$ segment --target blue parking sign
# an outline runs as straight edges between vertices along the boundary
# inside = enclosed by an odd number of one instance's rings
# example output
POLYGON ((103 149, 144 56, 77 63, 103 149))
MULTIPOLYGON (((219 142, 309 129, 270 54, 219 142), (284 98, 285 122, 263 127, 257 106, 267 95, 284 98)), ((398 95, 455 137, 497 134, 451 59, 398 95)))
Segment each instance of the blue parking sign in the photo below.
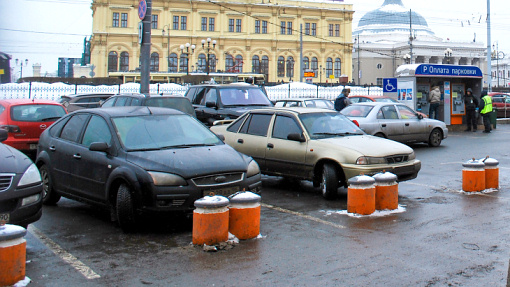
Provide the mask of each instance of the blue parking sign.
POLYGON ((393 93, 397 92, 397 78, 386 78, 384 79, 383 80, 383 92, 386 93, 393 93))

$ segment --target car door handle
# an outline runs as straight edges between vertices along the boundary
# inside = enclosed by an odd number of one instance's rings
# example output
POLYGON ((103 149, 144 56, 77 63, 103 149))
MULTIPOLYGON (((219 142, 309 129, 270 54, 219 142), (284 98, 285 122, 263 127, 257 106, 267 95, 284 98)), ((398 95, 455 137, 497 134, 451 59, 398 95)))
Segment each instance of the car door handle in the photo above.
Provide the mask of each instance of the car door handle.
POLYGON ((387 125, 386 124, 382 124, 382 127, 386 127, 387 125))
POLYGON ((409 126, 410 124, 409 123, 405 123, 405 126, 409 126))
POLYGON ((74 153, 73 158, 77 159, 81 159, 81 155, 79 154, 75 154, 74 153))
POLYGON ((237 142, 242 144, 243 142, 244 144, 244 140, 242 139, 238 139, 237 142))
POLYGON ((49 150, 51 151, 55 151, 56 149, 56 147, 54 146, 49 146, 49 150))
POLYGON ((272 143, 268 143, 267 146, 269 148, 274 148, 274 145, 272 143))

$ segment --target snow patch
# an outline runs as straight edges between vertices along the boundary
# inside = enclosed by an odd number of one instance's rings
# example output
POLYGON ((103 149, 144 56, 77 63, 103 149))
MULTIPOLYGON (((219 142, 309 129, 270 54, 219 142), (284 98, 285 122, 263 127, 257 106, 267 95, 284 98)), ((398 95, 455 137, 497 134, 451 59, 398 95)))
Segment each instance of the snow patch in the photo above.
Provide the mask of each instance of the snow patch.
POLYGON ((491 189, 487 189, 477 192, 472 192, 460 190, 458 192, 462 194, 473 195, 487 194, 499 191, 500 190, 493 188, 489 188, 491 189))
POLYGON ((387 216, 393 214, 402 213, 406 211, 405 207, 401 205, 398 205, 398 208, 394 210, 377 210, 373 213, 369 215, 362 215, 354 213, 350 213, 346 210, 341 210, 337 211, 331 210, 323 210, 320 212, 324 212, 326 216, 333 215, 331 214, 347 215, 351 217, 357 218, 372 217, 382 217, 387 216))
POLYGON ((26 287, 31 281, 31 279, 30 278, 26 276, 24 279, 19 281, 12 286, 14 287, 26 287))

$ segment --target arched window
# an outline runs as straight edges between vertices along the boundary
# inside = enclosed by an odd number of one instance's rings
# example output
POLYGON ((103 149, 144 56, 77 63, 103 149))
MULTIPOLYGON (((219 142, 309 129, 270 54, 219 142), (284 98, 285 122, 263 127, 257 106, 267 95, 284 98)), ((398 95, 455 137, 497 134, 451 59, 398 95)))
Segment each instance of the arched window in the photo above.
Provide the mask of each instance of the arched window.
POLYGON ((122 52, 120 55, 120 65, 119 70, 123 72, 125 71, 129 71, 129 53, 127 52, 122 52))
POLYGON ((235 59, 235 63, 236 69, 235 67, 235 72, 240 73, 244 72, 243 71, 243 57, 241 55, 237 55, 235 59))
POLYGON ((235 70, 233 69, 234 63, 232 55, 228 54, 226 54, 225 61, 225 72, 232 72, 235 70))
POLYGON ((333 63, 332 58, 327 58, 326 65, 326 78, 330 78, 328 77, 333 74, 333 63))
POLYGON ((108 72, 113 72, 118 71, 118 56, 117 52, 111 51, 108 56, 108 72))
POLYGON ((169 58, 168 62, 169 60, 168 67, 169 65, 168 71, 171 72, 177 72, 178 70, 178 61, 177 54, 175 53, 171 53, 173 54, 170 54, 169 58))
POLYGON ((210 54, 209 57, 209 71, 212 72, 216 72, 216 56, 214 54, 210 54))
POLYGON ((335 78, 339 78, 342 74, 341 65, 341 60, 340 58, 336 58, 335 60, 334 67, 334 72, 335 78))
POLYGON ((206 70, 206 55, 204 54, 199 54, 198 58, 197 67, 197 71, 200 72, 205 72, 206 70))
POLYGON ((303 70, 309 69, 310 68, 309 64, 310 65, 309 59, 308 57, 304 57, 303 60, 303 70))
POLYGON ((312 57, 311 65, 311 69, 315 72, 315 77, 318 77, 319 73, 318 60, 316 57, 312 57))
POLYGON ((153 52, 151 55, 150 60, 150 70, 151 72, 155 72, 159 71, 159 54, 157 52, 153 52))
POLYGON ((179 72, 187 72, 188 70, 188 60, 187 55, 186 53, 182 53, 179 60, 179 72))
POLYGON ((279 56, 278 58, 277 69, 277 76, 280 77, 284 77, 285 75, 285 60, 283 56, 279 56))
POLYGON ((290 78, 293 78, 294 74, 294 60, 292 56, 289 56, 287 59, 287 64, 286 66, 287 74, 286 76, 290 78))
POLYGON ((256 55, 252 57, 252 73, 260 73, 260 58, 256 55))
POLYGON ((269 57, 267 56, 262 56, 261 69, 261 73, 265 74, 266 76, 266 80, 268 79, 269 69, 269 57))

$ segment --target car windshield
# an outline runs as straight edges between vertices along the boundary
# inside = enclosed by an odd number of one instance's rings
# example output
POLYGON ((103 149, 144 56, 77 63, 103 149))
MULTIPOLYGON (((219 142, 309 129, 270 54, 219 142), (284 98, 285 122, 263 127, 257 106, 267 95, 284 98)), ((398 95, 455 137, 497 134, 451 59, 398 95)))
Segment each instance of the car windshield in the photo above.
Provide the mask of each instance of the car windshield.
POLYGON ((367 116, 373 108, 373 106, 363 105, 351 105, 346 107, 340 112, 340 113, 348 117, 367 117, 367 116))
POLYGON ((263 91, 258 88, 248 88, 236 87, 234 88, 225 88, 219 89, 221 102, 225 106, 258 106, 256 105, 265 106, 271 106, 271 103, 263 91))
POLYGON ((65 115, 66 113, 65 109, 61 105, 39 104, 30 104, 28 105, 19 105, 11 107, 11 118, 13 121, 28 122, 39 122, 54 121, 65 115))
POLYGON ((129 151, 150 150, 156 150, 172 148, 185 148, 199 146, 209 146, 222 144, 218 137, 203 125, 190 116, 189 115, 151 115, 133 116, 117 117, 112 119, 116 129, 118 137, 125 149, 129 151))
POLYGON ((333 137, 352 135, 362 135, 365 133, 354 124, 354 123, 344 116, 338 113, 334 112, 323 112, 321 113, 312 113, 302 114, 299 116, 307 131, 311 139, 317 139, 333 137))
POLYGON ((146 100, 146 106, 158 107, 171 108, 176 109, 183 112, 188 114, 194 116, 195 114, 193 107, 187 98, 181 97, 183 98, 175 97, 151 97, 146 100))
POLYGON ((334 109, 334 106, 332 102, 328 100, 322 100, 318 99, 320 100, 305 100, 305 103, 306 107, 324 108, 327 109, 334 109))

